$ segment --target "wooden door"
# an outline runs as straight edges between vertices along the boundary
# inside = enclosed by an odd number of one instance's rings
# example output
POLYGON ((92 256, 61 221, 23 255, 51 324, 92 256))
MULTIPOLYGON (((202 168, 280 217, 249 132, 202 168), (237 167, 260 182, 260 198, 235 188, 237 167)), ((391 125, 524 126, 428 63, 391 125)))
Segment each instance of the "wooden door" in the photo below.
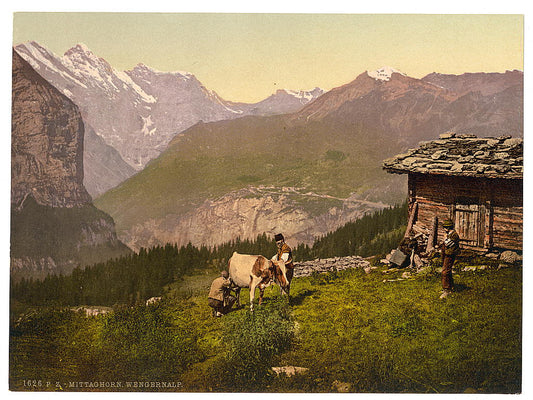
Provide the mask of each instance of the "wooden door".
POLYGON ((484 207, 477 204, 455 204, 455 228, 460 237, 462 243, 468 246, 479 247, 484 247, 484 238, 485 234, 484 223, 485 219, 484 216, 484 207))

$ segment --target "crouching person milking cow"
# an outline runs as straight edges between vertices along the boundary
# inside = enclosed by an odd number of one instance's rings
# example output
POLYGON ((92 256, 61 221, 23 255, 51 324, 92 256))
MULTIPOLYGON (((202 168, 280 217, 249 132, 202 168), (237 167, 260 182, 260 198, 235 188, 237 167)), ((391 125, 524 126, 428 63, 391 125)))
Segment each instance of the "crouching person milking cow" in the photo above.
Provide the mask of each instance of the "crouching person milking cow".
POLYGON ((208 297, 208 305, 213 308, 213 316, 219 317, 229 312, 236 300, 236 297, 230 295, 231 287, 231 282, 229 279, 229 273, 226 271, 222 271, 221 276, 217 278, 213 281, 211 285, 210 290, 208 297))
POLYGON ((240 289, 247 286, 250 290, 250 310, 253 311, 255 294, 255 289, 259 288, 260 293, 259 302, 261 305, 265 288, 274 283, 278 284, 283 291, 288 291, 288 283, 285 264, 283 260, 277 261, 269 260, 263 256, 259 255, 247 255, 234 252, 229 261, 228 269, 231 282, 236 294, 237 300, 237 306, 240 306, 240 289))

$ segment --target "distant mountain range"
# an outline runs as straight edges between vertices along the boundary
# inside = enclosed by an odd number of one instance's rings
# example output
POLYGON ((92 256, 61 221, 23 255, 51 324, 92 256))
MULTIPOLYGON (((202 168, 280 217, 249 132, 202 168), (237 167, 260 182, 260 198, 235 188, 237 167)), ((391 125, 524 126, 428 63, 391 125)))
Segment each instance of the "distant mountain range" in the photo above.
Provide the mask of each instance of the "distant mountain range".
POLYGON ((208 123, 200 122, 175 136, 160 156, 147 165, 145 169, 97 199, 96 204, 115 218, 119 235, 131 248, 174 242, 212 245, 239 237, 252 237, 263 232, 272 233, 283 232, 294 244, 300 242, 311 243, 318 236, 368 212, 406 199, 405 177, 392 176, 381 171, 382 160, 417 145, 419 141, 436 139, 444 132, 472 133, 482 136, 523 135, 523 73, 519 71, 454 75, 431 74, 421 79, 413 78, 388 67, 376 71, 363 72, 353 81, 323 94, 297 112, 271 116, 247 116, 236 119, 208 123))
POLYGON ((375 131, 382 140, 396 142, 404 146, 414 146, 421 140, 433 139, 445 131, 467 132, 482 136, 492 136, 507 135, 519 136, 523 134, 523 71, 508 71, 504 73, 482 73, 457 75, 445 75, 433 73, 421 79, 412 78, 397 72, 391 68, 385 68, 379 73, 367 72, 358 76, 353 82, 331 90, 293 116, 291 120, 295 123, 308 123, 312 121, 346 125, 359 125, 370 131, 375 131), (390 71, 389 75, 382 71, 390 71))
POLYGON ((237 103, 224 100, 213 91, 206 88, 192 74, 184 72, 160 72, 140 63, 130 71, 118 71, 105 60, 94 54, 87 46, 80 44, 70 49, 62 56, 58 56, 36 42, 29 42, 15 46, 15 50, 42 76, 79 107, 87 130, 90 134, 85 136, 86 159, 85 164, 85 185, 92 196, 96 197, 145 167, 148 162, 160 154, 175 135, 200 121, 207 122, 232 119, 248 115, 269 115, 295 112, 322 94, 323 90, 316 88, 311 91, 280 90, 268 98, 255 104, 237 103), (105 151, 104 145, 113 147, 105 151))
POLYGON ((140 63, 130 71, 118 71, 81 43, 59 57, 34 41, 16 46, 15 50, 44 78, 79 107, 85 128, 83 143, 84 186, 93 197, 103 194, 95 203, 116 220, 119 237, 133 249, 169 242, 213 245, 237 237, 253 237, 258 233, 283 231, 295 241, 310 243, 317 237, 368 212, 402 200, 405 195, 405 178, 386 175, 381 169, 381 160, 447 131, 476 134, 480 136, 523 135, 523 74, 520 70, 501 73, 468 73, 460 75, 430 74, 421 79, 412 78, 391 67, 361 73, 351 82, 327 92, 317 88, 309 92, 281 90, 261 102, 250 104, 227 101, 202 85, 190 72, 161 72, 140 63))

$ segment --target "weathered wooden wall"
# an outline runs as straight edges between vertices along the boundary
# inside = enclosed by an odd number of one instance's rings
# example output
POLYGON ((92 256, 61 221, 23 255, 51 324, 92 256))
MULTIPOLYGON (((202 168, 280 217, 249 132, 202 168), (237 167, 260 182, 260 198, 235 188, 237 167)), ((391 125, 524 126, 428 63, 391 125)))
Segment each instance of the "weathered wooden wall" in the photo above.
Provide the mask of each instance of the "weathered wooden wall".
POLYGON ((456 228, 462 239, 462 247, 478 250, 496 248, 502 248, 518 250, 522 250, 523 214, 523 195, 522 180, 460 177, 437 175, 415 174, 411 173, 408 180, 409 200, 411 204, 418 203, 417 212, 413 227, 416 232, 422 232, 429 236, 435 216, 439 219, 438 242, 443 240, 445 233, 441 225, 444 220, 450 218, 456 223, 456 228))
POLYGON ((522 249, 523 221, 523 207, 494 207, 493 234, 494 247, 499 247, 520 250, 522 249))

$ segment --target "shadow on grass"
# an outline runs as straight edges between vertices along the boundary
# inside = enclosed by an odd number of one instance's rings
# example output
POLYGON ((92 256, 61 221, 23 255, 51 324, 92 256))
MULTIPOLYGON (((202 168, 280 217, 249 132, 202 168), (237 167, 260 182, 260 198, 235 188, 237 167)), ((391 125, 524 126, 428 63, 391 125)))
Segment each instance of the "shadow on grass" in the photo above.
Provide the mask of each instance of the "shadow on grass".
POLYGON ((231 314, 230 313, 238 311, 245 308, 245 306, 243 305, 238 306, 240 307, 235 307, 235 306, 230 309, 231 310, 225 311, 227 312, 223 315, 231 314))
POLYGON ((291 296, 290 299, 290 305, 292 306, 297 305, 301 305, 304 300, 308 297, 318 292, 318 290, 311 290, 307 289, 304 291, 299 293, 295 296, 291 296))
MULTIPOLYGON (((319 292, 319 290, 311 290, 307 289, 295 295, 290 295, 289 300, 289 305, 292 306, 301 305, 306 298, 315 294, 319 292)), ((278 301, 280 297, 286 300, 288 296, 284 295, 275 295, 273 296, 264 297, 261 305, 259 305, 258 300, 254 298, 254 307, 260 307, 278 301)), ((226 314, 231 312, 238 311, 245 308, 249 309, 249 303, 243 304, 241 299, 241 303, 239 307, 234 305, 226 314)))
POLYGON ((454 291, 458 293, 462 293, 460 292, 471 290, 472 288, 463 284, 457 283, 455 284, 454 285, 454 291))

